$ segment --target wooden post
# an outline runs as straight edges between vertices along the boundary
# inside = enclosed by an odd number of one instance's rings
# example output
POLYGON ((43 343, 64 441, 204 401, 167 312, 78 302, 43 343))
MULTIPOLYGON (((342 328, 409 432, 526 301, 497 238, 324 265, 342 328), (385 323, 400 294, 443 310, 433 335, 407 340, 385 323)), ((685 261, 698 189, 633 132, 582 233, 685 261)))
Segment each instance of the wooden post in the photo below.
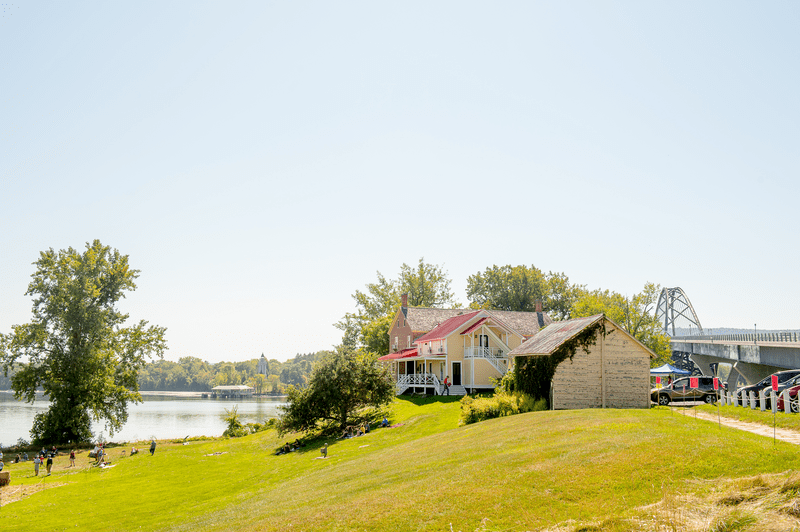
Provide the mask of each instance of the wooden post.
MULTIPOLYGON (((601 386, 602 404, 602 408, 605 409, 606 407, 606 396, 605 375, 604 352, 604 337, 601 337, 600 342, 601 373, 601 386)), ((597 334, 601 334, 599 331, 597 334)))

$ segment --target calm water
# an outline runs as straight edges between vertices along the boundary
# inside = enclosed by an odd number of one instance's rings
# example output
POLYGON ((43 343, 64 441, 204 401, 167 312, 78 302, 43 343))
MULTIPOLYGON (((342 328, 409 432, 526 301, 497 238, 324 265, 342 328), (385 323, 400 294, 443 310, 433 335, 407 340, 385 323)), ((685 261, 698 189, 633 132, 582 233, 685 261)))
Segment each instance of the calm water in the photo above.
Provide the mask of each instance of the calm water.
MULTIPOLYGON (((96 436, 103 430, 103 436, 110 441, 134 441, 155 438, 159 439, 192 436, 220 436, 226 427, 224 420, 225 410, 237 405, 242 422, 263 422, 278 415, 278 407, 285 404, 283 398, 219 399, 201 398, 199 394, 183 393, 163 395, 155 392, 144 392, 142 403, 128 405, 129 418, 122 429, 111 437, 101 423, 92 426, 96 436)), ((35 414, 48 410, 49 402, 42 396, 37 396, 37 400, 32 404, 16 401, 11 392, 0 391, 0 444, 7 446, 17 442, 19 438, 30 440, 30 430, 35 414)))

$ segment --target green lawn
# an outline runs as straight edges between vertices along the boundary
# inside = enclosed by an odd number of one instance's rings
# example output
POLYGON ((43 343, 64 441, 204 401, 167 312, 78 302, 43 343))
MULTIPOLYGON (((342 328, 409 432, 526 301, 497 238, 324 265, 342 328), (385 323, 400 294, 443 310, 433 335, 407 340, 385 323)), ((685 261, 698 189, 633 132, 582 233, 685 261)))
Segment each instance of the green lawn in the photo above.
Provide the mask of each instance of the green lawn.
POLYGON ((153 458, 147 453, 114 460, 117 466, 106 471, 93 468, 74 473, 64 469, 67 461, 57 462, 54 474, 46 479, 33 477, 31 464, 10 465, 14 482, 2 492, 21 485, 64 484, 1 507, 0 530, 369 530, 430 530, 470 532, 484 524, 487 530, 534 530, 570 520, 586 522, 635 513, 636 508, 661 500, 666 492, 681 493, 705 489, 698 479, 722 479, 800 469, 800 448, 706 422, 662 408, 646 410, 590 410, 529 413, 458 428, 459 404, 454 399, 396 400, 393 421, 404 425, 391 429, 378 429, 366 436, 343 441, 330 441, 328 460, 317 459, 320 444, 281 457, 270 454, 281 443, 272 431, 237 439, 160 446, 153 458))

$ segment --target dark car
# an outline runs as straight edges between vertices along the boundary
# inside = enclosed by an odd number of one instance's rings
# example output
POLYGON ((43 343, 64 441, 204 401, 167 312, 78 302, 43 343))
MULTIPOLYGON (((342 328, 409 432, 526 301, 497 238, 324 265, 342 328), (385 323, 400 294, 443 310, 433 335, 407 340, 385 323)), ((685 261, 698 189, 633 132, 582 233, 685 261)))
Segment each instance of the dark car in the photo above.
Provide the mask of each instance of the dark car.
POLYGON ((686 377, 675 380, 673 383, 662 388, 655 388, 651 390, 651 400, 661 405, 668 405, 670 402, 703 401, 707 403, 714 403, 717 399, 717 394, 713 386, 713 377, 707 376, 697 376, 699 388, 693 390, 690 386, 690 377, 686 377))
MULTIPOLYGON (((800 369, 785 370, 766 377, 757 383, 739 388, 735 393, 740 405, 742 401, 743 394, 749 394, 750 390, 754 393, 757 402, 759 399, 759 393, 763 390, 771 387, 772 377, 774 375, 778 376, 779 393, 787 387, 794 385, 789 383, 794 382, 795 379, 800 376, 800 369)), ((767 397, 765 408, 769 405, 769 398, 767 397)), ((800 384, 799 381, 793 384, 800 384)))

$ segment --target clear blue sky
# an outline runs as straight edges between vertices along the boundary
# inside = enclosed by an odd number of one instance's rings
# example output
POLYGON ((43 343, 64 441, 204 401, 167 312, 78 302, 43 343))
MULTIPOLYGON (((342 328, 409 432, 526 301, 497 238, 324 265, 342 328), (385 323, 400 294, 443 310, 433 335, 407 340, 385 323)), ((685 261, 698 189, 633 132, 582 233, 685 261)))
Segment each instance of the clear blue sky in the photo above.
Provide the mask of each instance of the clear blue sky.
POLYGON ((122 251, 141 272, 137 290, 123 304, 133 317, 168 327, 169 359, 192 354, 211 361, 249 359, 263 354, 280 359, 333 346, 341 335, 331 325, 353 308, 351 294, 376 278, 376 270, 395 278, 401 264, 424 258, 447 269, 457 298, 465 304, 466 277, 494 264, 533 264, 546 271, 564 271, 573 282, 632 295, 648 281, 686 289, 705 327, 800 328, 798 217, 800 153, 800 2, 708 2, 189 2, 27 2, 2 4, 0 28, 0 332, 30 319, 30 300, 23 296, 40 250, 82 246, 95 238, 122 251))

